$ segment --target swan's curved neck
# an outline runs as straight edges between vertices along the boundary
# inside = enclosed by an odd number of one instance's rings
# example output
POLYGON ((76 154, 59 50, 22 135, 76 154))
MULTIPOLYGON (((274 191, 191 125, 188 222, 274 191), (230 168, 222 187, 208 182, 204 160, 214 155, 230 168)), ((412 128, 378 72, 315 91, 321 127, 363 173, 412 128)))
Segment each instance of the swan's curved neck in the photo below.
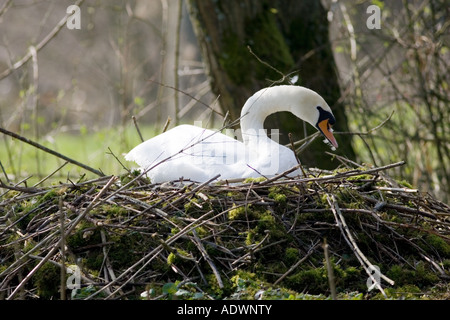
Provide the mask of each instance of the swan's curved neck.
POLYGON ((242 108, 240 121, 243 139, 245 144, 253 143, 257 141, 260 142, 266 139, 270 140, 264 130, 264 120, 271 114, 282 111, 288 111, 293 113, 298 117, 309 122, 308 115, 303 112, 305 108, 301 108, 305 101, 302 101, 305 95, 301 94, 303 89, 309 90, 308 89, 296 86, 278 86, 260 90, 248 99, 242 108))

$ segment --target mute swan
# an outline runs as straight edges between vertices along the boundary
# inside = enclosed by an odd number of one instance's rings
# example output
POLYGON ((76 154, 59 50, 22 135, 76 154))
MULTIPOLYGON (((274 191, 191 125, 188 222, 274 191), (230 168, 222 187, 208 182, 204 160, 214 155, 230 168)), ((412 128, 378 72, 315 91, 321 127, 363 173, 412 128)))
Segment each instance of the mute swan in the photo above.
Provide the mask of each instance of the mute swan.
MULTIPOLYGON (((286 171, 298 164, 293 151, 268 137, 263 127, 264 119, 271 114, 281 111, 288 111, 317 128, 334 147, 339 147, 332 133, 331 126, 335 123, 335 119, 329 106, 321 96, 312 90, 299 86, 281 85, 262 89, 249 98, 242 108, 240 121, 243 143, 220 132, 189 125, 180 125, 142 143, 131 150, 124 158, 128 161, 135 161, 144 170, 148 170, 147 175, 153 184, 175 180, 182 178, 205 183, 220 174, 219 179, 227 179, 266 176, 272 176, 286 171)), ((298 169, 289 175, 301 174, 298 169)))

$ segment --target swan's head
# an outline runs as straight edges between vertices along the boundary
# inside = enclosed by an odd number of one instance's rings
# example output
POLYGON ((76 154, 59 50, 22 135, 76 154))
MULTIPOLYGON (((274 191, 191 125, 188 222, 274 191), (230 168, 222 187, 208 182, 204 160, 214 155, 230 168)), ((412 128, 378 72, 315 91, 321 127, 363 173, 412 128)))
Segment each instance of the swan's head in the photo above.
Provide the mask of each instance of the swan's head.
POLYGON ((325 110, 322 106, 318 105, 320 106, 316 106, 316 108, 319 114, 319 117, 317 121, 315 126, 326 138, 336 149, 338 146, 338 144, 332 132, 333 132, 332 126, 334 125, 336 121, 327 104, 326 107, 328 107, 329 111, 325 110))
POLYGON ((331 109, 323 98, 315 92, 309 89, 301 87, 295 87, 298 95, 297 103, 293 106, 291 111, 298 117, 308 122, 313 126, 317 128, 334 147, 337 148, 338 144, 333 134, 332 126, 336 123, 336 121, 331 109))
POLYGON ((242 132, 248 132, 245 130, 262 128, 264 120, 270 114, 281 111, 289 111, 299 118, 309 123, 318 129, 335 148, 339 147, 334 137, 332 127, 336 121, 330 108, 324 99, 314 91, 301 86, 285 85, 280 85, 262 89, 249 98, 242 109, 241 116, 241 124, 242 132))

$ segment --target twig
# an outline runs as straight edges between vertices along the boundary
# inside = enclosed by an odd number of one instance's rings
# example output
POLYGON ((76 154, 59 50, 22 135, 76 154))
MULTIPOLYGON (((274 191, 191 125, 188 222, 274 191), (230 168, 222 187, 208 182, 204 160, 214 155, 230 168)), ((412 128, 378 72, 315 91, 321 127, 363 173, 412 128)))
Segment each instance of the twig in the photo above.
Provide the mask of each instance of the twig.
POLYGON ((288 136, 290 141, 292 152, 293 152, 295 157, 298 164, 299 165, 304 177, 306 177, 307 176, 295 151, 295 148, 293 138, 291 133, 289 133, 288 136))
POLYGON ((308 253, 299 260, 293 265, 279 278, 274 282, 274 285, 276 285, 280 283, 283 279, 291 273, 301 264, 307 259, 308 259, 311 254, 319 247, 320 243, 317 243, 309 249, 308 253))
POLYGON ((171 119, 172 118, 168 117, 163 127, 162 133, 166 132, 167 129, 170 124, 171 120, 171 119))
POLYGON ((133 114, 132 118, 134 125, 140 138, 141 142, 144 142, 144 139, 139 128, 136 117, 133 114))
POLYGON ((62 159, 67 161, 89 171, 98 175, 99 176, 104 176, 105 174, 98 170, 92 168, 75 160, 61 154, 42 145, 29 139, 12 132, 0 127, 0 132, 4 134, 8 135, 14 138, 31 145, 43 151, 51 154, 62 159))
POLYGON ((150 79, 148 81, 155 83, 163 87, 169 88, 181 93, 193 99, 206 107, 215 113, 223 117, 225 116, 220 112, 214 109, 205 103, 191 95, 179 89, 172 86, 167 85, 157 81, 150 79))
MULTIPOLYGON (((52 248, 42 260, 35 266, 19 284, 11 294, 7 297, 7 301, 13 299, 16 295, 39 269, 54 255, 59 248, 59 246, 57 245, 52 248)), ((118 177, 113 176, 100 192, 97 195, 81 215, 80 214, 77 218, 68 229, 63 237, 67 237, 84 217, 97 205, 97 201, 109 187, 118 177)))
POLYGON ((60 277, 61 281, 60 288, 60 296, 61 300, 66 300, 66 277, 65 256, 65 247, 66 243, 65 238, 65 234, 64 219, 65 217, 63 209, 63 199, 61 196, 59 199, 59 203, 60 225, 60 232, 61 238, 60 242, 61 260, 61 273, 60 277))
POLYGON ((327 242, 325 238, 322 246, 324 251, 324 255, 327 268, 328 278, 332 300, 337 300, 337 296, 336 289, 334 273, 332 263, 329 257, 329 252, 328 248, 329 246, 327 242))
POLYGON ((211 268, 217 280, 219 287, 219 288, 223 288, 224 286, 219 272, 212 259, 210 258, 205 249, 195 230, 196 229, 192 230, 193 238, 194 243, 196 244, 199 250, 211 268))
POLYGON ((35 184, 32 186, 35 187, 41 184, 51 177, 64 167, 66 165, 70 162, 67 161, 65 162, 55 170, 51 173, 39 181, 35 184))
MULTIPOLYGON (((337 223, 341 230, 342 235, 353 251, 355 255, 360 262, 366 272, 377 288, 383 295, 383 296, 387 297, 378 280, 373 277, 371 270, 375 270, 375 268, 371 262, 366 258, 357 245, 349 229, 341 212, 334 194, 327 194, 327 200, 335 217, 337 223)), ((380 273, 380 277, 392 285, 394 284, 394 281, 388 278, 380 273)))

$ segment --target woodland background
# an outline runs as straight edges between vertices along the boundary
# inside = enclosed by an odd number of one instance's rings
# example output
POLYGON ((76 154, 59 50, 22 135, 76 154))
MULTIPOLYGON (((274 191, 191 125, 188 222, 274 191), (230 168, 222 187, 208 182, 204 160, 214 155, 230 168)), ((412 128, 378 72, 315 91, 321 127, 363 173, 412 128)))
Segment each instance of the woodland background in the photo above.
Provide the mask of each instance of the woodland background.
MULTIPOLYGON (((429 1, 298 1, 128 0, 95 0, 77 1, 81 9, 81 30, 70 30, 61 22, 73 1, 39 0, 1 0, 0 5, 0 127, 24 136, 108 174, 120 174, 123 169, 116 159, 140 142, 131 116, 138 122, 145 140, 161 132, 170 117, 169 128, 181 123, 202 122, 203 126, 220 128, 224 122, 223 115, 229 112, 228 121, 235 120, 244 101, 256 90, 273 84, 294 82, 318 91, 329 103, 337 117, 336 133, 340 147, 335 153, 360 163, 370 163, 378 166, 404 160, 407 164, 389 172, 396 178, 448 202, 450 193, 450 134, 449 53, 450 8, 445 0, 429 1), (366 23, 371 14, 366 11, 370 5, 379 6, 381 14, 380 29, 369 29, 366 23)), ((63 164, 61 160, 2 134, 0 144, 1 179, 11 183, 41 179, 63 164)), ((299 156, 306 165, 332 170, 339 165, 326 145, 317 139, 299 156)), ((267 120, 267 127, 280 127, 282 133, 292 132, 296 140, 303 139, 314 131, 283 113, 267 120)), ((85 171, 70 164, 59 171, 60 179, 77 179, 85 171)))

